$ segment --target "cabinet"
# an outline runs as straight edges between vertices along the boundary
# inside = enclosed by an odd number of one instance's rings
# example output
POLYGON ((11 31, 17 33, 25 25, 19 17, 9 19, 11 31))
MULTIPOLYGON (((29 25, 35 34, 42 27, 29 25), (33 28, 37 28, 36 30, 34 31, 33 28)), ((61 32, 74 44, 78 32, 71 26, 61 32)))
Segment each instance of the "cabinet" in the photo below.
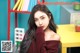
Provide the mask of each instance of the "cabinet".
POLYGON ((80 11, 76 11, 73 9, 73 5, 62 5, 61 8, 61 18, 60 16, 61 19, 60 20, 61 24, 75 24, 76 19, 77 20, 80 20, 80 11))
MULTIPOLYGON (((25 13, 30 14, 32 12, 26 11, 22 11, 12 10, 11 7, 11 0, 8 0, 8 28, 7 35, 7 39, 10 40, 10 16, 11 12, 14 12, 15 14, 15 27, 19 27, 16 25, 18 25, 17 18, 18 20, 17 15, 19 13, 25 13)), ((40 0, 37 0, 37 4, 41 3, 40 2, 40 0)), ((18 0, 14 0, 15 4, 17 1, 18 0)), ((43 2, 45 1, 43 0, 42 0, 43 2)))

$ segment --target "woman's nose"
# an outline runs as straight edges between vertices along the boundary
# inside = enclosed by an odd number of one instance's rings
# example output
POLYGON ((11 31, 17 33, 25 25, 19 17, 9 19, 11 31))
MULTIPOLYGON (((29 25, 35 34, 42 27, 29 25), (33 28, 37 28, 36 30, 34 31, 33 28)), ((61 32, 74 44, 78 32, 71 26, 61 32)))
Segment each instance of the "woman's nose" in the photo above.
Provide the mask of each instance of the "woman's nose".
POLYGON ((41 26, 42 25, 42 21, 39 21, 39 25, 41 26))

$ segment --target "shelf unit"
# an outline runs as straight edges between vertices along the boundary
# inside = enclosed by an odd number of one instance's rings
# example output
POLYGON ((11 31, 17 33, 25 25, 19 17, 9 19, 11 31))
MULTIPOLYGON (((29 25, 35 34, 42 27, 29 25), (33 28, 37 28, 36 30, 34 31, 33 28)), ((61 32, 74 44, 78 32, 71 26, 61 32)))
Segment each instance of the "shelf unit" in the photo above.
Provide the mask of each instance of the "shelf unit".
MULTIPOLYGON (((15 27, 18 27, 18 21, 17 23, 18 18, 17 17, 17 13, 23 13, 30 14, 32 12, 26 11, 22 11, 12 10, 10 6, 11 0, 8 0, 8 28, 7 35, 7 39, 10 40, 10 16, 11 12, 14 12, 15 14, 15 27)), ((44 3, 44 0, 42 0, 42 2, 39 1, 41 0, 37 0, 37 4, 44 3)), ((18 0, 14 0, 15 4, 17 1, 18 0)))
POLYGON ((73 5, 62 5, 61 8, 61 19, 60 20, 61 24, 75 24, 76 19, 77 20, 80 20, 80 11, 77 11, 73 9, 73 5), (63 14, 64 14, 64 15, 63 16, 63 14))

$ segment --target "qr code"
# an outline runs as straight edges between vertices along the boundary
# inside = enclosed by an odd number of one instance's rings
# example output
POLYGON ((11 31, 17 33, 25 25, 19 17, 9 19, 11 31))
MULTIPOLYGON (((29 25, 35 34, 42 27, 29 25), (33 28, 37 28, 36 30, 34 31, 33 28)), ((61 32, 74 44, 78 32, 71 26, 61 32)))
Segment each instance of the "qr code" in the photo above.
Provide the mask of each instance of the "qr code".
POLYGON ((10 40, 2 40, 1 43, 1 52, 12 52, 12 41, 10 40))

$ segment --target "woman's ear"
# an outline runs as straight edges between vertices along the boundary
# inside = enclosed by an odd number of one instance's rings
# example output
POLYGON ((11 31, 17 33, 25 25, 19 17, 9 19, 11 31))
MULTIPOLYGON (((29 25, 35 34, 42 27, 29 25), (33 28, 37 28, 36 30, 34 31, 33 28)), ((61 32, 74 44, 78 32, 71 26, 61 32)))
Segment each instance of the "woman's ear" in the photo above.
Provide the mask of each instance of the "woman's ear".
POLYGON ((49 22, 51 20, 51 16, 49 16, 49 22))
POLYGON ((49 13, 49 20, 51 20, 51 13, 49 13))

